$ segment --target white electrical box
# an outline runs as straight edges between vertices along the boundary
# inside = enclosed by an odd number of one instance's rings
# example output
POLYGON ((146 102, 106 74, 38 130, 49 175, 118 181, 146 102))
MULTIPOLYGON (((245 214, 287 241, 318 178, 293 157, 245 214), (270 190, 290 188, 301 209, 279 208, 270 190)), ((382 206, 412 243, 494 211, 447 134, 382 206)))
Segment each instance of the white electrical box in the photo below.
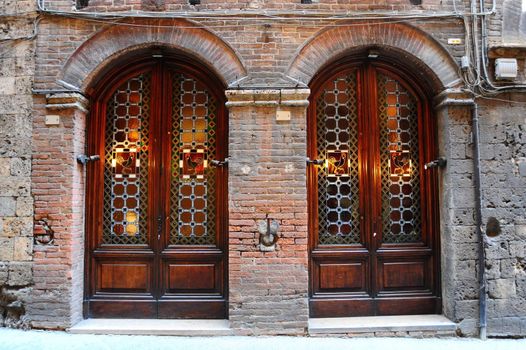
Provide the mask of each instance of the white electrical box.
POLYGON ((497 80, 512 80, 517 78, 518 70, 517 60, 514 58, 499 58, 495 60, 495 76, 497 80))
POLYGON ((58 115, 46 115, 45 118, 45 125, 59 125, 60 123, 60 116, 58 115))
POLYGON ((278 110, 276 113, 276 120, 279 121, 289 121, 291 118, 291 112, 289 111, 278 110))

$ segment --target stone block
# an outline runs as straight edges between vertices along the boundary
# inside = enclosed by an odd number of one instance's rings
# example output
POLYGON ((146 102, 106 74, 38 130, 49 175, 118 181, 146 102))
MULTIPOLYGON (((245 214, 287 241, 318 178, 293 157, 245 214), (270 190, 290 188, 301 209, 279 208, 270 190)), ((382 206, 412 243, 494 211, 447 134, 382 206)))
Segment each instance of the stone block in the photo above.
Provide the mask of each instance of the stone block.
POLYGON ((0 95, 14 95, 16 91, 16 79, 13 77, 0 77, 0 95))
MULTIPOLYGON (((0 286, 4 285, 7 281, 8 277, 8 264, 5 262, 0 262, 0 286)), ((0 313, 1 315, 1 311, 0 313)))
POLYGON ((16 201, 14 197, 10 197, 0 196, 0 215, 1 217, 10 216, 15 216, 16 206, 16 201))
POLYGON ((29 196, 30 192, 30 181, 28 178, 16 177, 0 177, 0 193, 4 196, 29 196))
POLYGON ((513 257, 524 258, 526 257, 526 242, 524 241, 510 241, 509 246, 510 255, 513 257))
POLYGON ((518 278, 517 278, 516 282, 517 288, 517 296, 521 298, 526 299, 526 274, 524 274, 524 275, 518 278))
POLYGON ((499 299, 508 299, 512 298, 516 296, 516 289, 515 280, 510 278, 511 279, 504 279, 488 280, 488 290, 490 298, 499 299))
POLYGON ((13 244, 14 244, 13 240, 8 238, 0 237, 0 261, 11 261, 13 258, 14 247, 13 244))
POLYGON ((33 199, 30 197, 18 197, 16 203, 16 216, 21 217, 28 216, 32 216, 33 214, 33 199))
POLYGON ((2 158, 0 158, 0 176, 9 176, 10 174, 10 162, 11 162, 10 158, 4 157, 2 158))
POLYGON ((13 261, 31 261, 32 259, 33 237, 14 237, 14 242, 13 261))
POLYGON ((32 284, 33 280, 32 273, 32 264, 25 262, 13 262, 9 264, 9 274, 7 284, 9 286, 26 286, 32 284))
POLYGON ((22 158, 15 158, 11 159, 11 176, 30 177, 31 175, 31 161, 30 159, 22 158))
POLYGON ((32 236, 33 222, 31 217, 20 218, 16 217, 4 217, 3 220, 3 229, 1 233, 0 237, 6 237, 25 236, 27 237, 32 236))
POLYGON ((497 336, 504 336, 517 335, 521 334, 521 317, 498 317, 494 318, 488 318, 488 335, 497 336))

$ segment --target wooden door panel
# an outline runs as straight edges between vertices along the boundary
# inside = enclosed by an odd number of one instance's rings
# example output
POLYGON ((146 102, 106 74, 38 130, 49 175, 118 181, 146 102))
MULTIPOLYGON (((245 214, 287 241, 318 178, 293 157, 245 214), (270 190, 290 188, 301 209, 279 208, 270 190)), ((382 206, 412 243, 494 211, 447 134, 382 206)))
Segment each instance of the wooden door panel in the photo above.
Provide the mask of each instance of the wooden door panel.
POLYGON ((148 319, 157 317, 157 301, 152 298, 144 299, 133 298, 133 300, 127 300, 121 296, 114 296, 112 297, 99 298, 95 297, 89 302, 89 312, 88 316, 94 318, 137 318, 148 319))
POLYGON ((163 263, 163 274, 164 278, 162 295, 168 294, 173 295, 190 295, 194 294, 205 295, 221 295, 222 289, 222 280, 223 276, 222 271, 222 260, 214 260, 209 257, 202 257, 202 259, 190 261, 173 260, 169 259, 163 263))
POLYGON ((227 168, 210 166, 212 160, 224 160, 227 156, 227 117, 224 105, 224 87, 205 69, 196 66, 193 61, 183 62, 170 55, 153 60, 148 56, 129 68, 117 69, 102 80, 95 89, 88 147, 91 154, 100 154, 101 161, 88 167, 87 182, 97 187, 88 190, 87 223, 87 274, 86 303, 87 317, 170 318, 224 318, 226 314, 226 256, 225 252, 227 219, 226 201, 227 195, 227 168))
POLYGON ((427 284, 426 281, 426 276, 427 268, 425 261, 393 261, 389 262, 385 261, 379 261, 378 272, 379 270, 379 291, 390 290, 425 289, 427 284))
POLYGON ((441 313, 441 300, 435 296, 430 295, 428 296, 395 297, 380 297, 376 299, 376 315, 411 315, 426 314, 441 313))
POLYGON ((151 293, 152 289, 152 266, 151 261, 121 261, 113 260, 111 261, 102 261, 98 262, 98 266, 97 273, 98 277, 97 292, 141 293, 151 293))
POLYGON ((336 292, 340 291, 357 292, 361 291, 365 292, 367 288, 367 275, 369 270, 367 261, 359 261, 346 260, 344 261, 326 261, 314 262, 314 268, 317 272, 319 281, 318 285, 317 292, 336 292))
POLYGON ((367 316, 374 315, 375 313, 376 304, 374 299, 370 297, 361 295, 352 297, 346 297, 340 295, 336 296, 331 296, 324 298, 318 296, 312 297, 309 301, 310 317, 322 318, 331 317, 367 316))
POLYGON ((215 300, 209 297, 200 299, 196 297, 194 298, 182 298, 178 299, 172 298, 163 298, 159 299, 158 318, 173 318, 196 319, 219 319, 227 317, 227 305, 224 298, 218 296, 215 300))
POLYGON ((423 313, 439 312, 438 257, 436 205, 430 200, 436 193, 431 172, 424 170, 423 164, 435 155, 434 136, 425 95, 407 83, 388 66, 380 62, 370 63, 353 62, 339 67, 327 67, 313 82, 308 117, 308 157, 319 161, 309 163, 308 176, 310 267, 310 314, 314 317, 332 317, 423 313))

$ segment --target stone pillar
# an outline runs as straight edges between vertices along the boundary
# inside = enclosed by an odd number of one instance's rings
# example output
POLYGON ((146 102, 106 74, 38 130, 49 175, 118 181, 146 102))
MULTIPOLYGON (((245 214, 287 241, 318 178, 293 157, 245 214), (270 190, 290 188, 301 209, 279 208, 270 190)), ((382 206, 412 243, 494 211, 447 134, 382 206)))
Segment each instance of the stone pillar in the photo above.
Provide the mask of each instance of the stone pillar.
POLYGON ((440 96, 441 102, 435 113, 437 120, 437 130, 439 154, 447 159, 447 166, 439 170, 441 261, 441 267, 443 310, 444 315, 453 321, 459 323, 459 331, 466 335, 477 335, 478 315, 478 278, 477 271, 478 249, 478 240, 475 224, 475 205, 473 175, 474 167, 473 163, 471 137, 471 107, 474 101, 459 91, 448 91, 440 96))
POLYGON ((235 334, 256 335, 269 334, 303 335, 308 324, 308 257, 306 163, 306 113, 308 89, 277 90, 228 90, 229 126, 229 297, 230 304, 229 318, 235 334), (258 226, 265 223, 266 217, 279 223, 279 238, 274 251, 260 251, 258 226), (278 121, 276 117, 278 111, 290 112, 290 120, 278 121))
POLYGON ((44 232, 44 221, 54 233, 54 240, 51 244, 34 246, 34 284, 31 307, 28 311, 34 327, 43 328, 67 328, 82 319, 82 311, 84 264, 84 168, 76 162, 76 156, 84 153, 85 147, 86 100, 81 94, 69 93, 35 97, 35 115, 33 127, 33 148, 32 191, 35 203, 35 234, 44 232))

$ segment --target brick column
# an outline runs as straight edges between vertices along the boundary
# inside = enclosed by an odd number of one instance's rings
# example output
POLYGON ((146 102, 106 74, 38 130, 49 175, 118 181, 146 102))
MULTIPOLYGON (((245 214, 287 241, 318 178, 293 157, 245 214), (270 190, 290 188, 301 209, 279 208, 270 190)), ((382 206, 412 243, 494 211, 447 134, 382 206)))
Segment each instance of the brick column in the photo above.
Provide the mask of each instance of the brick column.
MULTIPOLYGON (((31 306, 28 311, 34 327, 45 328, 66 328, 82 319, 83 280, 84 270, 84 168, 76 163, 76 156, 84 153, 85 137, 86 107, 87 102, 80 94, 58 94, 35 98, 35 115, 33 127, 33 147, 32 190, 35 206, 35 221, 46 220, 49 226, 54 232, 55 239, 51 245, 34 245, 34 286, 31 306), (55 115, 59 117, 58 121, 46 120, 46 116, 55 115)), ((35 227, 37 233, 44 228, 38 225, 35 227)))
POLYGON ((308 255, 307 232, 306 149, 306 112, 308 89, 286 90, 227 90, 229 113, 229 290, 230 307, 229 314, 231 326, 237 334, 301 335, 305 333, 308 320, 308 255), (260 252, 258 225, 268 217, 279 222, 279 240, 274 251, 260 252), (290 120, 276 121, 276 110, 288 111, 292 114, 290 120))

